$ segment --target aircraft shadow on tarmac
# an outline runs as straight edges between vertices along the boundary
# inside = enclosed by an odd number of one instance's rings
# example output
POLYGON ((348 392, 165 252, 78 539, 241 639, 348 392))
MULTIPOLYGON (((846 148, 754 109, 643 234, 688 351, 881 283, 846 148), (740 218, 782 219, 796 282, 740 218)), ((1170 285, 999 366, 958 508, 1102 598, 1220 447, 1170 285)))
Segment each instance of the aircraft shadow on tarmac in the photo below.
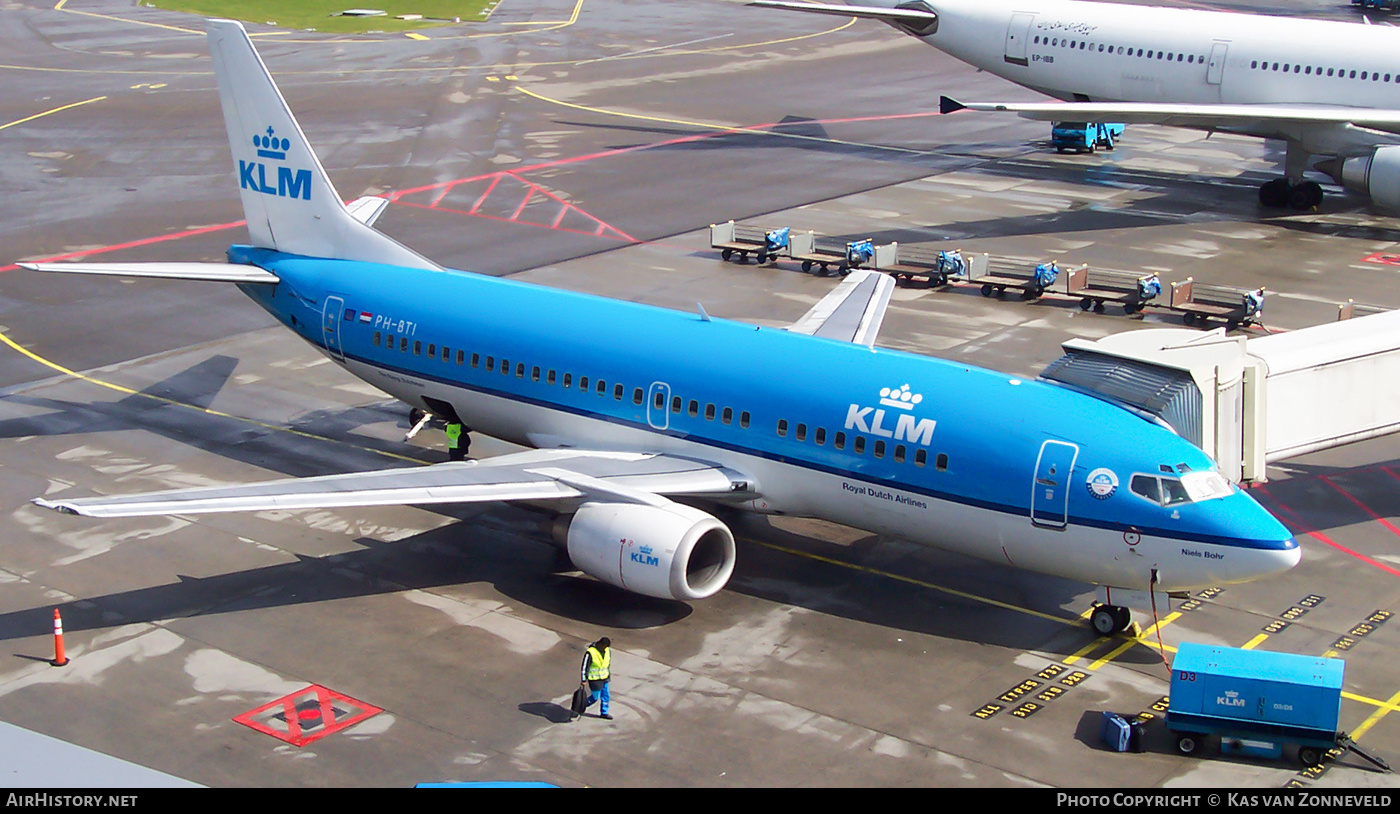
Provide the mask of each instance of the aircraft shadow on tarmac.
MULTIPOLYGON (((689 604, 637 596, 580 575, 552 542, 537 512, 501 504, 425 507, 459 521, 391 544, 360 537, 361 550, 202 578, 180 577, 178 582, 76 600, 60 606, 68 632, 120 625, 484 582, 517 601, 555 615, 619 630, 672 624, 693 613, 689 604), (365 578, 346 579, 346 569, 365 578)), ((1072 652, 1094 636, 1065 611, 1086 586, 870 535, 850 547, 778 528, 765 518, 718 510, 738 537, 739 555, 735 576, 726 590, 884 627, 1017 648, 1072 652), (1057 622, 976 600, 973 595, 1062 618, 1057 622)), ((300 415, 292 427, 317 437, 287 433, 207 410, 233 373, 238 359, 215 355, 137 393, 109 402, 83 403, 11 393, 0 401, 49 409, 49 413, 0 421, 0 438, 145 430, 223 457, 299 477, 394 466, 376 450, 423 457, 424 450, 355 433, 365 423, 404 420, 396 402, 300 415)), ((0 615, 0 640, 40 635, 52 625, 52 604, 0 615)), ((1138 647, 1123 656, 1126 662, 1156 658, 1138 647)))

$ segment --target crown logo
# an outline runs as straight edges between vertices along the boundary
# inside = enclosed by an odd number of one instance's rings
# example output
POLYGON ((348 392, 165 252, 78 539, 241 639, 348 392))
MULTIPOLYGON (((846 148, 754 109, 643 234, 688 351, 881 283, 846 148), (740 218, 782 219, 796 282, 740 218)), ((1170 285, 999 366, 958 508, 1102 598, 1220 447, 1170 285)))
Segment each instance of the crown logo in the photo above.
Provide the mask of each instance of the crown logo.
POLYGON ((898 388, 880 388, 880 404, 887 406, 905 410, 912 410, 914 406, 922 401, 922 395, 910 393, 909 385, 905 384, 898 388))
POLYGON ((286 160, 286 151, 291 147, 288 139, 275 137, 273 127, 268 126, 265 134, 254 134, 252 138, 253 145, 257 150, 257 155, 261 157, 282 160, 286 160))

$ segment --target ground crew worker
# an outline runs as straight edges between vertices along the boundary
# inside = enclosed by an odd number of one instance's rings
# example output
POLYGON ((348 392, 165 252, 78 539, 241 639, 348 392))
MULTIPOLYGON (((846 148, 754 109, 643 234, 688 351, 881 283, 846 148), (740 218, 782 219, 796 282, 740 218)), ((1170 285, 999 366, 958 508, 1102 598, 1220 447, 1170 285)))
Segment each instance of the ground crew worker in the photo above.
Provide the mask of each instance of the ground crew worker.
POLYGON ((613 717, 609 714, 610 696, 609 688, 610 678, 611 643, 609 637, 602 637, 586 649, 581 666, 581 687, 588 688, 590 695, 586 707, 601 700, 599 718, 612 721, 613 717))
POLYGON ((464 427, 460 421, 449 421, 445 429, 450 461, 459 461, 465 459, 469 445, 469 439, 464 436, 464 427))

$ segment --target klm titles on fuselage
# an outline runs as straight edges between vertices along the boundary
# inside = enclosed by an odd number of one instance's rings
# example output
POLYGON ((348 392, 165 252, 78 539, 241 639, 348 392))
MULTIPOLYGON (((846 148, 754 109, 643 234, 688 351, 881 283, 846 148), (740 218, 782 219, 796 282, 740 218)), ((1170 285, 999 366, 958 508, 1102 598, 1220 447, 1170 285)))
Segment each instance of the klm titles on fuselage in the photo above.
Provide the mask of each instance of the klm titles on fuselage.
POLYGON ((894 408, 902 413, 896 417, 894 427, 884 426, 887 419, 885 410, 873 407, 863 407, 857 404, 849 405, 844 429, 927 446, 931 444, 936 423, 934 419, 916 418, 909 413, 922 399, 921 395, 911 393, 909 385, 905 384, 900 387, 881 389, 879 403, 884 406, 894 408))
MULTIPOLYGON (((270 173, 268 166, 260 161, 246 161, 239 158, 239 180, 241 188, 279 197, 310 199, 312 175, 310 169, 296 169, 283 165, 277 165, 274 173, 270 173), (269 183, 269 173, 275 177, 275 186, 269 183)), ((286 161, 286 153, 290 146, 290 140, 275 136, 274 128, 269 125, 265 135, 255 134, 252 139, 258 157, 281 161, 286 161)))

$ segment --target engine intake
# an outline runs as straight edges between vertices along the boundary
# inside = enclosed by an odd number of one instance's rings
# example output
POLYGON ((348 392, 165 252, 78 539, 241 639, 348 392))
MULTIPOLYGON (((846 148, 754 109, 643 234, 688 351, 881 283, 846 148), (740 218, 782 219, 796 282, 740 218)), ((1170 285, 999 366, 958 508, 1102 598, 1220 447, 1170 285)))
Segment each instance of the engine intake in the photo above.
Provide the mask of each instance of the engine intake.
POLYGON ((707 598, 722 589, 732 574, 736 556, 734 537, 728 528, 715 517, 696 509, 670 502, 660 506, 628 503, 586 502, 572 517, 563 536, 571 562, 587 574, 606 583, 646 596, 690 601, 707 598))

